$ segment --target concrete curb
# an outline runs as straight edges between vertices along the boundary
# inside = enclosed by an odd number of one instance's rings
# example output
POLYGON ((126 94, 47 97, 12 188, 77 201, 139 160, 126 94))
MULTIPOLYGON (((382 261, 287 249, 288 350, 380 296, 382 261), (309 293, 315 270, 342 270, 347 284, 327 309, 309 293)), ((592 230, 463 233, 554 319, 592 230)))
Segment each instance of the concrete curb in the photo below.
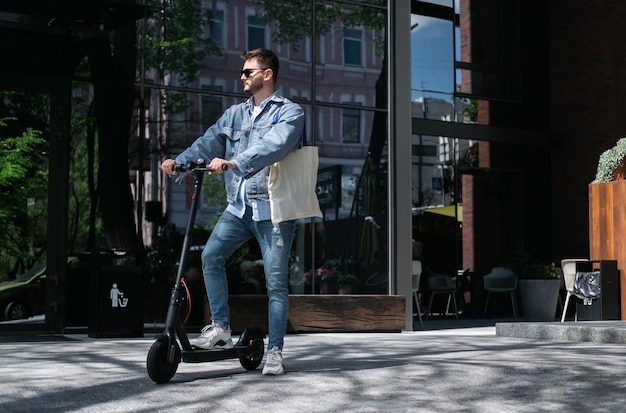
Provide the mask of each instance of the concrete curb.
POLYGON ((504 337, 513 337, 545 340, 608 343, 626 344, 626 322, 622 321, 588 321, 586 322, 533 322, 511 323, 496 323, 496 335, 504 337))

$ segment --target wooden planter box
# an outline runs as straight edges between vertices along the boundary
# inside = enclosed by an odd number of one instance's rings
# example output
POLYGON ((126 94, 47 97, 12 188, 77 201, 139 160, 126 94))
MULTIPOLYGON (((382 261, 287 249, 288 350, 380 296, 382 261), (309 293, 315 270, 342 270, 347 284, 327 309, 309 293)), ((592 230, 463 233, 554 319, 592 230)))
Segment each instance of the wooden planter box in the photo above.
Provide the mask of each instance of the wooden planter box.
POLYGON ((594 183, 589 185, 589 238, 590 250, 589 259, 594 260, 616 260, 620 274, 620 294, 621 320, 626 320, 626 272, 624 267, 626 263, 626 179, 605 183, 594 183))
MULTIPOLYGON (((371 295, 338 295, 290 295, 289 314, 287 332, 291 333, 306 332, 399 332, 405 328, 405 305, 406 301, 404 296, 371 295)), ((255 324, 267 332, 267 315, 268 299, 266 295, 230 295, 229 300, 231 315, 231 329, 235 332, 240 332, 248 325, 255 324)), ((205 324, 210 324, 211 315, 207 305, 205 309, 205 324)))

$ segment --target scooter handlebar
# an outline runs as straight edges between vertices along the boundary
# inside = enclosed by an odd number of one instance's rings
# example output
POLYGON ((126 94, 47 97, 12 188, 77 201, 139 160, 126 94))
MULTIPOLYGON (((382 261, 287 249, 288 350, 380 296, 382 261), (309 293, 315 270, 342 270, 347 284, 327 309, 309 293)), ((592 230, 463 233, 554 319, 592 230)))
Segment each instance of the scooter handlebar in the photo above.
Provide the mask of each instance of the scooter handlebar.
MULTIPOLYGON (((214 170, 207 167, 205 162, 203 161, 197 163, 191 162, 186 165, 181 164, 177 164, 173 166, 173 171, 178 172, 185 172, 189 171, 202 172, 214 172, 214 170)), ((228 170, 228 165, 222 165, 222 170, 224 171, 228 170)))

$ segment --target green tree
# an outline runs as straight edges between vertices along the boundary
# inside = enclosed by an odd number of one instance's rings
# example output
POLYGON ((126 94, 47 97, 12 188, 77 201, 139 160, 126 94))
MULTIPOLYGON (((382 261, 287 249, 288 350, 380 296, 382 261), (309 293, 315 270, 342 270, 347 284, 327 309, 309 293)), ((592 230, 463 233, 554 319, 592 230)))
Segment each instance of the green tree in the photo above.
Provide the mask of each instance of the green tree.
MULTIPOLYGON (((94 86, 93 101, 87 102, 75 97, 73 103, 70 178, 69 249, 77 251, 106 243, 111 248, 135 250, 138 244, 134 216, 134 202, 128 181, 129 140, 139 126, 134 124, 133 112, 136 101, 135 79, 138 57, 136 23, 132 22, 111 32, 92 36, 84 44, 85 58, 75 67, 75 73, 83 77, 91 76, 94 86)), ((0 269, 13 266, 16 259, 30 261, 45 252, 46 179, 47 171, 46 152, 38 146, 47 145, 49 114, 47 96, 2 92, 0 103, 0 117, 7 117, 0 126, 1 193, 0 218, 4 231, 0 239, 6 239, 0 252, 0 269), (38 231, 28 232, 27 224, 32 226, 34 215, 39 223, 38 231), (19 157, 29 151, 41 157, 36 163, 31 157, 19 157), (38 240, 26 240, 26 233, 38 233, 38 240), (30 209, 26 208, 26 199, 38 199, 30 209)), ((202 33, 210 23, 210 15, 202 12, 200 0, 155 0, 147 2, 154 12, 146 22, 145 36, 138 39, 146 44, 145 70, 153 70, 159 80, 172 74, 183 83, 189 83, 198 77, 201 60, 209 54, 219 54, 219 49, 208 39, 203 39, 202 33)), ((162 108, 170 114, 187 108, 186 96, 180 93, 161 96, 162 108)))
MULTIPOLYGON (((146 69, 151 72, 155 84, 159 85, 166 76, 172 76, 177 79, 178 85, 187 86, 196 80, 200 73, 203 59, 210 55, 221 55, 221 50, 212 39, 204 37, 212 23, 210 11, 202 10, 202 0, 148 0, 148 4, 152 6, 155 13, 145 21, 145 35, 142 39, 143 43, 145 64, 146 69)), ((161 93, 161 106, 168 114, 181 113, 189 107, 187 94, 183 92, 170 91, 161 93)))
POLYGON ((14 118, 10 119, 0 119, 0 198, 0 243, 3 247, 0 251, 0 276, 17 269, 17 263, 21 262, 24 268, 28 268, 45 254, 47 213, 47 141, 41 137, 42 132, 27 128, 18 136, 8 137, 3 132, 11 128, 10 124, 20 123, 14 118))
MULTIPOLYGON (((297 47, 300 40, 311 36, 312 18, 311 8, 312 4, 310 0, 263 0, 264 9, 261 16, 269 23, 277 22, 280 30, 276 30, 272 34, 274 40, 282 44, 290 44, 297 47)), ((385 3, 378 0, 366 0, 360 2, 364 5, 350 5, 346 3, 321 1, 316 3, 315 25, 317 34, 321 36, 329 32, 337 21, 341 21, 344 27, 365 27, 380 30, 385 28, 385 13, 380 7, 367 7, 367 5, 380 6, 385 3)), ((381 41, 378 46, 383 47, 381 41)))
POLYGON ((83 97, 74 97, 72 100, 69 178, 68 242, 68 251, 73 252, 90 251, 97 245, 105 245, 106 241, 104 237, 102 219, 97 213, 97 201, 95 181, 98 164, 94 161, 97 157, 95 129, 95 120, 90 113, 90 106, 83 97))
MULTIPOLYGON (((4 119, 0 128, 0 159, 4 160, 2 170, 2 190, 0 206, 0 216, 2 216, 3 240, 0 244, 0 274, 14 273, 30 267, 34 260, 42 258, 46 254, 47 205, 47 148, 49 121, 49 97, 43 94, 8 91, 1 91, 0 96, 0 116, 11 116, 4 119), (30 157, 23 155, 30 152, 30 157)), ((86 136, 89 123, 88 108, 83 97, 73 97, 72 104, 70 159, 70 174, 69 225, 69 251, 82 251, 87 249, 89 226, 89 212, 91 208, 88 189, 87 166, 93 164, 87 158, 87 141, 86 136)))

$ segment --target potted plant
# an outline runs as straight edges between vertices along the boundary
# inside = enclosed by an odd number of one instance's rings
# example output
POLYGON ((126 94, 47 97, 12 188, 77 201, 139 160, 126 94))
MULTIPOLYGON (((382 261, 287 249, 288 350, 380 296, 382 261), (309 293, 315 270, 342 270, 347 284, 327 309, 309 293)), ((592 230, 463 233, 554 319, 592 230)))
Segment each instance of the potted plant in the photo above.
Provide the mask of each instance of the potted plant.
POLYGON ((520 297, 525 319, 528 321, 554 321, 556 316, 556 310, 561 282, 561 275, 557 270, 554 263, 547 263, 538 258, 536 253, 520 247, 510 254, 507 261, 509 266, 515 273, 518 277, 518 282, 520 297))
POLYGON ((624 158, 626 158, 626 138, 620 138, 614 147, 607 150, 600 155, 595 180, 591 183, 602 183, 611 182, 617 180, 622 180, 626 178, 626 166, 624 163, 624 158))
MULTIPOLYGON (((589 219, 589 260, 616 260, 621 267, 626 261, 626 250, 622 247, 626 242, 626 221, 621 219, 626 191, 626 137, 622 137, 617 142, 615 146, 600 154, 595 180, 588 185, 589 219)), ((626 319, 626 290, 622 288, 620 293, 621 309, 621 319, 626 319)))
POLYGON ((319 294, 332 294, 337 292, 337 283, 338 273, 336 267, 331 267, 325 264, 312 272, 307 270, 304 274, 304 281, 306 285, 313 285, 313 278, 315 281, 315 285, 319 287, 319 294))
POLYGON ((360 280, 355 274, 349 273, 339 273, 337 280, 338 294, 351 294, 354 292, 354 288, 359 284, 360 280))
POLYGON ((352 272, 353 263, 351 259, 335 258, 326 261, 322 266, 318 268, 312 273, 308 271, 304 273, 304 282, 308 285, 312 285, 312 279, 315 278, 315 284, 319 286, 319 290, 320 294, 326 294, 337 293, 339 288, 343 288, 342 293, 346 294, 348 286, 352 287, 359 283, 359 279, 352 272))

